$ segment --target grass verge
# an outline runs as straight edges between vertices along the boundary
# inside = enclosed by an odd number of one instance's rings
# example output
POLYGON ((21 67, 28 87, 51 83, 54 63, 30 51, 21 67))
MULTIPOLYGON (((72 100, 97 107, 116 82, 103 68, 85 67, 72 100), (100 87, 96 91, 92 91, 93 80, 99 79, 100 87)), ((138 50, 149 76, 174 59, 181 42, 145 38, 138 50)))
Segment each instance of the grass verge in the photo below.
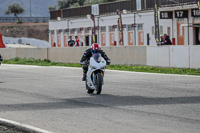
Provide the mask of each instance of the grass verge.
MULTIPOLYGON (((141 66, 137 66, 115 65, 110 65, 105 67, 108 69, 113 70, 131 71, 140 72, 157 73, 173 74, 190 75, 196 75, 200 76, 200 69, 196 69, 180 68, 165 68, 157 67, 141 66)), ((77 63, 75 64, 67 63, 51 62, 50 60, 46 59, 42 60, 38 59, 31 59, 33 58, 27 59, 14 58, 9 60, 5 60, 1 63, 8 64, 16 64, 31 65, 48 66, 56 66, 73 67, 82 67, 81 65, 77 63)))

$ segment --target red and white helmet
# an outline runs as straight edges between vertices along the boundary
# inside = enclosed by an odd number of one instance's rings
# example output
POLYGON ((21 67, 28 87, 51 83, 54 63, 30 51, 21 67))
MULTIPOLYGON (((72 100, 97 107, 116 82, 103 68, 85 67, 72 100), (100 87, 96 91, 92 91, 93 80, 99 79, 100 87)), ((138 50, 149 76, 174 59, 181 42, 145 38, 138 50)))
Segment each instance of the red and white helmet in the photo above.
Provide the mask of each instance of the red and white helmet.
POLYGON ((93 43, 92 46, 92 51, 96 51, 100 50, 99 44, 97 43, 93 43))

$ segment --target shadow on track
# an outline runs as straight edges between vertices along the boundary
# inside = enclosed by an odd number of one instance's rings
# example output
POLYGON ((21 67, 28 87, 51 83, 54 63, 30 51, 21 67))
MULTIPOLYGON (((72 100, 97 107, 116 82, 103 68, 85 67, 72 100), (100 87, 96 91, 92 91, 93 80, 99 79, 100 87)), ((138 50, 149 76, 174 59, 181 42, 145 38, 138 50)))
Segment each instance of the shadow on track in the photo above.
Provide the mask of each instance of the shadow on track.
POLYGON ((164 98, 156 97, 152 97, 132 96, 121 96, 113 95, 103 94, 98 96, 92 95, 88 97, 73 98, 67 99, 59 99, 55 100, 55 102, 32 103, 22 104, 0 104, 0 112, 3 111, 14 111, 33 110, 41 110, 58 109, 62 109, 81 108, 95 108, 100 107, 98 108, 105 107, 109 107, 126 106, 130 105, 133 106, 137 106, 156 105, 161 105, 180 104, 195 104, 200 103, 200 96, 188 97, 170 97, 164 98))

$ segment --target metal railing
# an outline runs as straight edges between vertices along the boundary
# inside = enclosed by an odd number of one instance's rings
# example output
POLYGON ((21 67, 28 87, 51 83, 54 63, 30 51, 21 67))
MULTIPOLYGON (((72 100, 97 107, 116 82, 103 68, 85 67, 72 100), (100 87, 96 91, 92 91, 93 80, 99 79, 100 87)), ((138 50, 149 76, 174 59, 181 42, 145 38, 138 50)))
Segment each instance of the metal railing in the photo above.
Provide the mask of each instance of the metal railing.
MULTIPOLYGON (((115 14, 115 13, 117 9, 121 10, 125 9, 131 11, 136 11, 136 0, 124 0, 126 1, 112 2, 103 4, 99 4, 99 11, 100 15, 102 15, 115 14)), ((69 18, 86 16, 87 14, 91 14, 91 6, 83 6, 85 7, 71 8, 60 10, 52 11, 50 12, 51 20, 56 20, 57 18, 58 17, 69 18)), ((196 2, 196 0, 156 0, 158 4, 159 7, 172 6, 182 5, 191 4, 195 4, 196 2)), ((141 0, 141 6, 142 10, 146 10, 153 9, 154 5, 154 0, 141 0)))
POLYGON ((196 0, 160 0, 160 5, 161 7, 166 6, 179 6, 186 5, 195 4, 196 2, 196 0))
POLYGON ((91 14, 91 6, 86 6, 79 8, 75 8, 63 9, 62 12, 63 16, 61 17, 67 18, 76 17, 80 17, 84 16, 84 18, 87 14, 91 14))
POLYGON ((115 13, 118 8, 120 11, 121 11, 125 9, 128 10, 136 10, 136 5, 134 5, 134 2, 129 0, 125 1, 123 1, 110 3, 100 4, 99 7, 99 11, 100 15, 102 15, 109 14, 114 12, 115 13))
MULTIPOLYGON (((127 0, 125 1, 113 2, 102 4, 99 5, 99 14, 102 15, 115 13, 117 9, 122 10, 124 9, 129 10, 136 10, 136 5, 135 0, 127 0)), ((83 6, 85 7, 71 8, 61 10, 51 11, 50 14, 50 19, 52 20, 56 20, 58 16, 59 17, 68 18, 79 17, 84 16, 84 18, 87 14, 91 14, 91 6, 83 6)))
MULTIPOLYGON (((27 23, 31 22, 38 23, 46 23, 51 19, 48 17, 19 17, 19 19, 23 22, 27 22, 27 23)), ((7 22, 17 22, 18 21, 16 17, 0 17, 0 23, 7 22)))
MULTIPOLYGON (((146 0, 146 8, 147 10, 152 9, 154 8, 155 4, 154 5, 154 0, 146 0)), ((160 4, 160 0, 156 0, 158 7, 160 4)))
POLYGON ((54 11, 50 11, 50 19, 53 20, 58 18, 56 17, 61 17, 62 15, 62 10, 56 10, 54 11))

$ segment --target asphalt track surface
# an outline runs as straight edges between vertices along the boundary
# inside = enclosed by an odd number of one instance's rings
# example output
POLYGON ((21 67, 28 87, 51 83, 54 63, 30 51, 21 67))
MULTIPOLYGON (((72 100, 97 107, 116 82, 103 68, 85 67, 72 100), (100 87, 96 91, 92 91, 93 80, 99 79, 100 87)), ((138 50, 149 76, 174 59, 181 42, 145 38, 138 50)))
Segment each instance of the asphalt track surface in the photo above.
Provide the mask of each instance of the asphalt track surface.
POLYGON ((163 74, 154 74, 130 72, 112 71, 107 70, 104 80, 105 82, 101 95, 90 95, 86 93, 84 82, 81 81, 82 75, 82 70, 79 68, 53 67, 28 66, 20 65, 7 65, 3 64, 0 68, 0 118, 11 120, 56 133, 95 133, 150 133, 200 133, 200 77, 194 76, 167 75, 163 74))

